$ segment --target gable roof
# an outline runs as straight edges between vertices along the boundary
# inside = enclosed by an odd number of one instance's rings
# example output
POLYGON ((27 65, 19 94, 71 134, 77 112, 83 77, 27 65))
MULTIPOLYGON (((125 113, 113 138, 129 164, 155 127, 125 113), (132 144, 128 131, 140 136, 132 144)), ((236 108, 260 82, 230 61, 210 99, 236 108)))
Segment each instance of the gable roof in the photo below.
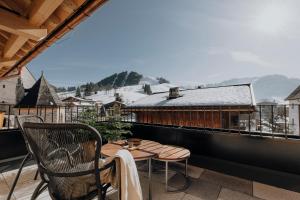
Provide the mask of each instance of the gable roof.
POLYGON ((286 100, 291 100, 300 99, 300 85, 285 99, 286 100))
POLYGON ((26 107, 45 106, 58 106, 62 105, 62 103, 57 94, 52 86, 48 83, 43 74, 42 74, 40 78, 33 86, 23 98, 16 106, 17 107, 26 107))
POLYGON ((137 108, 138 107, 149 107, 188 106, 255 106, 255 101, 251 84, 244 84, 242 85, 222 86, 218 87, 202 88, 198 89, 179 91, 182 96, 174 99, 167 99, 169 93, 167 92, 154 94, 137 101, 127 107, 137 108))

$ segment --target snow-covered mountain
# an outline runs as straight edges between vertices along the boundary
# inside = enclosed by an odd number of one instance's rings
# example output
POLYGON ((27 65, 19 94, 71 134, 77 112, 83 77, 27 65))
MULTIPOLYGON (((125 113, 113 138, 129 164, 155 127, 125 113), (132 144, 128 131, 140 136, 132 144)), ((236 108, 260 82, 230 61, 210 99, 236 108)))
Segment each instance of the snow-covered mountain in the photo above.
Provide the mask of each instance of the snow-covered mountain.
POLYGON ((214 85, 231 85, 247 83, 252 83, 253 88, 255 96, 257 102, 268 100, 274 100, 278 102, 283 102, 286 97, 295 89, 300 85, 300 79, 294 78, 289 78, 285 76, 281 75, 266 75, 268 76, 256 77, 251 77, 235 79, 227 80, 220 83, 214 85))

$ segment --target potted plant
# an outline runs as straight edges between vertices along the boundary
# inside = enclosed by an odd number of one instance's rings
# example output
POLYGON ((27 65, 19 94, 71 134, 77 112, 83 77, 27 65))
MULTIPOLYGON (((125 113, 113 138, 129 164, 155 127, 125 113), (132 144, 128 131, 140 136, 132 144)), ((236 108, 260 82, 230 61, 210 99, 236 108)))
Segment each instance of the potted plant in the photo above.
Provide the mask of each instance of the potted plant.
POLYGON ((130 130, 130 128, 133 126, 129 123, 121 122, 119 116, 112 116, 107 118, 107 121, 103 122, 98 122, 97 119, 97 114, 96 110, 92 109, 88 109, 80 114, 79 121, 82 123, 88 124, 98 130, 99 132, 106 141, 109 142, 115 141, 126 138, 126 136, 130 135, 132 134, 130 130))

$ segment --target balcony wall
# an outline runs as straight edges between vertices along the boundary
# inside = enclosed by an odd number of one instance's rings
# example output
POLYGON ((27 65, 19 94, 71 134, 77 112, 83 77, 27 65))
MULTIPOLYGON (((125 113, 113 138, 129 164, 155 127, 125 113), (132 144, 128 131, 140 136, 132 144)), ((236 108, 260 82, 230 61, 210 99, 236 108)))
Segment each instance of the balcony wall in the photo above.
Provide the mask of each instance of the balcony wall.
POLYGON ((166 144, 171 144, 185 147, 190 149, 192 155, 191 160, 192 163, 199 166, 248 179, 300 192, 300 140, 268 137, 252 136, 244 134, 232 133, 225 133, 200 129, 190 129, 171 127, 135 124, 133 128, 134 137, 139 137, 145 139, 154 140, 166 144))
MULTIPOLYGON (((300 192, 300 140, 294 139, 276 138, 268 137, 252 136, 244 134, 232 133, 199 129, 191 129, 166 126, 161 126, 140 124, 134 123, 132 130, 134 137, 139 137, 145 139, 155 140, 164 144, 171 144, 185 147, 191 150, 192 155, 190 162, 195 165, 235 176, 268 184, 295 191, 300 192)), ((0 161, 21 156, 27 153, 24 142, 20 132, 15 129, 10 130, 0 130, 0 161)))

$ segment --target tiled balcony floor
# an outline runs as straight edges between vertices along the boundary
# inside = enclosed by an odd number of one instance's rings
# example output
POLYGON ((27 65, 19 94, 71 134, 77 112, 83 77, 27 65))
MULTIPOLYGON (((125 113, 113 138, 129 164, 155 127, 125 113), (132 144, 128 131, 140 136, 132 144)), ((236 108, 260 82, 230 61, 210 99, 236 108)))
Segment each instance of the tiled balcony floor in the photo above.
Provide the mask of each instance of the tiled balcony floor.
MULTIPOLYGON (((191 183, 190 187, 184 191, 180 192, 165 192, 164 177, 164 172, 154 170, 152 179, 153 195, 153 200, 231 200, 245 200, 264 199, 268 200, 275 199, 300 200, 300 193, 293 192, 270 186, 223 174, 205 169, 192 166, 189 166, 189 172, 191 183)), ((30 166, 25 167, 16 188, 12 199, 18 199, 22 200, 29 199, 32 193, 39 181, 34 181, 33 179, 36 168, 35 164, 30 166)), ((13 170, 1 173, 0 174, 0 200, 5 200, 17 170, 13 170)), ((178 187, 182 184, 184 179, 181 175, 176 174, 174 170, 183 170, 183 166, 179 164, 170 166, 169 180, 170 186, 174 188, 178 187)), ((147 199, 148 190, 147 173, 141 171, 140 174, 141 183, 143 191, 144 199, 147 199)), ((46 191, 37 199, 50 199, 46 191)), ((112 200, 116 199, 116 195, 114 194, 108 197, 108 199, 112 200)))

